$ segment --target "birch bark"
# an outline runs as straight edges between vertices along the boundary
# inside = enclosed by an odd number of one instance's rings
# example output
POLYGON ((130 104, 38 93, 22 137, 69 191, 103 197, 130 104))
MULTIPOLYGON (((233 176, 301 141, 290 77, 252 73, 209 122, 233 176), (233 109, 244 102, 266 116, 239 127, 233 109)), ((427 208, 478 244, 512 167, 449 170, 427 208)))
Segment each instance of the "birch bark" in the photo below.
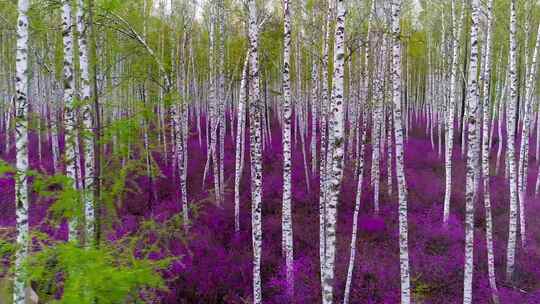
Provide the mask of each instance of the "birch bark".
MULTIPOLYGON (((77 145, 76 122, 76 118, 73 98, 74 94, 73 58, 73 35, 72 12, 71 4, 69 0, 63 0, 62 5, 62 29, 64 58, 63 63, 64 91, 63 95, 65 128, 66 136, 65 166, 67 175, 75 184, 76 178, 76 157, 77 145)), ((76 214, 79 212, 74 212, 69 222, 69 240, 77 240, 77 230, 78 220, 76 214)))
POLYGON ((510 206, 509 217, 509 225, 507 249, 506 279, 511 282, 515 266, 515 254, 517 234, 518 200, 517 177, 515 158, 515 136, 516 125, 517 85, 517 46, 516 29, 517 25, 516 8, 516 0, 512 0, 510 4, 511 5, 510 14, 510 62, 509 66, 510 88, 510 98, 507 115, 508 125, 507 152, 509 167, 510 206))
POLYGON ((483 187, 484 203, 486 223, 486 239, 488 270, 488 276, 493 299, 494 303, 499 303, 497 293, 497 289, 495 273, 493 241, 493 223, 491 210, 490 189, 489 185, 490 181, 489 163, 490 141, 489 133, 490 119, 490 92, 491 70, 491 53, 493 17, 492 10, 493 0, 487 1, 487 19, 486 42, 484 58, 485 58, 484 67, 484 72, 482 76, 483 86, 483 108, 482 131, 482 173, 483 187))
POLYGON ((364 118, 362 125, 362 134, 359 139, 360 143, 360 149, 358 157, 356 173, 357 171, 358 173, 357 191, 356 195, 354 212, 353 216, 352 237, 351 235, 350 253, 348 266, 346 284, 344 295, 343 303, 348 304, 349 302, 352 281, 356 252, 356 245, 358 225, 358 217, 360 209, 362 189, 364 166, 365 140, 367 133, 367 119, 364 118))
POLYGON ((459 49, 461 41, 461 32, 465 10, 463 4, 462 7, 460 20, 458 23, 456 16, 457 10, 455 0, 452 1, 453 39, 453 50, 451 68, 450 90, 449 105, 447 108, 446 130, 447 132, 446 136, 445 157, 445 192, 443 216, 443 221, 444 225, 447 225, 450 212, 450 204, 452 181, 452 158, 454 134, 454 124, 455 106, 457 98, 457 91, 456 82, 458 65, 459 49))
POLYGON ((328 177, 328 198, 325 213, 325 266, 323 272, 322 300, 323 304, 329 304, 333 302, 334 266, 336 254, 336 235, 337 213, 338 202, 343 171, 344 144, 343 103, 344 86, 345 28, 345 18, 346 12, 344 0, 337 0, 336 12, 337 16, 335 32, 334 49, 334 68, 333 81, 332 100, 329 113, 329 144, 330 162, 329 166, 330 170, 328 177))
POLYGON ((325 31, 325 35, 323 43, 322 70, 322 100, 320 121, 321 127, 321 144, 320 167, 319 215, 319 240, 320 272, 321 286, 324 286, 324 279, 323 275, 325 271, 326 259, 326 242, 325 238, 326 216, 326 207, 328 195, 328 186, 327 182, 328 170, 328 163, 327 159, 328 155, 328 143, 327 139, 328 131, 328 127, 327 123, 328 119, 328 100, 328 63, 330 36, 330 27, 332 15, 332 5, 330 0, 329 0, 326 19, 325 31))
POLYGON ((250 54, 247 52, 243 68, 238 102, 237 123, 236 148, 235 161, 235 227, 235 231, 239 233, 240 229, 240 182, 243 170, 244 140, 245 128, 246 108, 247 102, 246 97, 246 93, 248 78, 248 67, 250 54))
POLYGON ((283 80, 283 137, 282 141, 283 145, 283 184, 282 219, 282 250, 285 257, 286 267, 287 293, 291 300, 294 295, 293 258, 293 236, 292 221, 291 198, 291 168, 292 164, 291 159, 291 115, 292 117, 291 102, 290 69, 291 23, 291 18, 290 13, 289 0, 283 0, 284 20, 284 37, 283 60, 283 70, 282 74, 283 80))
POLYGON ((13 296, 13 300, 14 304, 26 304, 26 296, 25 291, 26 285, 25 275, 23 265, 28 253, 29 245, 28 198, 28 184, 27 173, 29 161, 28 148, 28 134, 27 107, 28 99, 27 95, 28 91, 28 41, 29 37, 28 32, 29 23, 27 14, 29 9, 29 0, 18 0, 18 7, 17 33, 16 54, 16 77, 15 86, 16 90, 15 101, 16 120, 15 125, 16 130, 15 134, 16 138, 16 166, 17 172, 15 176, 16 216, 17 249, 15 256, 15 266, 13 296))
POLYGON ((94 226, 95 215, 93 194, 94 168, 93 164, 94 160, 93 134, 91 131, 93 126, 92 117, 92 105, 90 99, 89 61, 87 40, 86 9, 83 0, 78 0, 77 11, 77 24, 79 51, 79 57, 81 72, 81 94, 80 98, 83 106, 82 111, 82 115, 84 131, 82 132, 84 155, 84 198, 85 220, 85 240, 88 245, 93 243, 95 239, 94 226))
POLYGON ((401 0, 393 0, 391 8, 392 16, 392 32, 393 36, 392 61, 392 73, 394 128, 396 165, 399 207, 399 237, 400 259, 401 304, 408 304, 411 302, 409 257, 408 246, 407 189, 404 166, 403 136, 402 123, 401 101, 402 97, 401 76, 401 52, 400 29, 400 22, 401 0))
POLYGON ((527 174, 529 155, 529 137, 531 126, 531 111, 533 100, 534 85, 536 77, 538 52, 540 47, 540 26, 539 24, 537 33, 536 42, 533 54, 532 60, 527 78, 525 90, 525 106, 523 118, 519 163, 518 168, 518 180, 519 202, 519 217, 521 242, 523 247, 525 247, 527 242, 526 233, 526 226, 525 203, 527 188, 527 174))
POLYGON ((254 304, 262 304, 261 275, 260 271, 261 257, 262 233, 262 216, 261 212, 262 204, 262 151, 261 128, 261 112, 262 110, 260 97, 259 74, 258 41, 259 37, 257 21, 257 10, 255 0, 248 0, 247 3, 249 14, 248 29, 250 56, 250 79, 252 82, 252 91, 250 95, 250 145, 252 181, 252 227, 253 259, 253 300, 254 304))

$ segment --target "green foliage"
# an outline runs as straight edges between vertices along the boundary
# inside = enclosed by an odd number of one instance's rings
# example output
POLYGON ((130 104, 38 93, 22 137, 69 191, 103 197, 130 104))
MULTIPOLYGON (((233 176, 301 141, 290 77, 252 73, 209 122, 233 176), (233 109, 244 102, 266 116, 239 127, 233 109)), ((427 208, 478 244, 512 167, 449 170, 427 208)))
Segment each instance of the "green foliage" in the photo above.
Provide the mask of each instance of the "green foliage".
POLYGON ((176 90, 172 90, 164 95, 163 98, 163 102, 166 108, 170 108, 171 106, 175 106, 183 103, 187 101, 183 99, 183 98, 176 90))
POLYGON ((0 239, 0 260, 4 257, 13 255, 15 251, 16 247, 13 243, 3 239, 0 239))
POLYGON ((280 68, 281 64, 279 59, 282 58, 283 38, 283 27, 281 21, 273 18, 267 21, 260 34, 259 50, 260 62, 260 69, 262 72, 262 76, 267 79, 278 79, 281 72, 280 68), (275 78, 270 77, 271 75, 275 78))
POLYGON ((420 277, 413 277, 411 282, 413 286, 413 296, 415 303, 422 303, 427 299, 429 298, 431 291, 431 286, 426 283, 422 281, 421 281, 420 277))
POLYGON ((101 202, 103 207, 106 208, 108 218, 102 217, 102 224, 105 225, 111 226, 115 219, 116 211, 122 206, 123 198, 126 193, 135 193, 139 195, 143 195, 143 191, 135 181, 136 177, 145 175, 147 174, 145 161, 133 159, 125 161, 122 167, 120 158, 114 158, 107 166, 109 169, 114 168, 116 169, 104 171, 102 177, 105 182, 102 188, 102 193, 101 202))
MULTIPOLYGON (((53 199, 54 203, 49 210, 53 216, 53 219, 61 219, 82 218, 82 207, 81 194, 74 186, 74 181, 65 175, 61 174, 57 174, 52 176, 45 175, 33 170, 29 170, 26 174, 33 178, 32 185, 32 189, 39 197, 53 199)), ((0 160, 0 177, 4 177, 9 174, 15 174, 16 172, 15 168, 3 160, 0 160)), ((0 247, 0 256, 2 251, 0 247)))
POLYGON ((96 4, 102 10, 107 12, 111 12, 120 9, 123 2, 122 0, 98 0, 96 4))
POLYGON ((0 159, 0 177, 5 177, 6 174, 14 173, 16 172, 15 168, 14 168, 5 161, 0 159))
POLYGON ((145 259, 136 259, 131 252, 121 252, 111 247, 103 246, 99 248, 82 248, 72 243, 64 243, 46 248, 30 257, 26 265, 28 270, 28 279, 38 286, 37 291, 41 299, 49 303, 73 303, 90 304, 96 302, 106 304, 124 303, 129 298, 133 303, 142 297, 150 297, 152 293, 150 290, 165 289, 164 281, 156 271, 166 266, 169 261, 152 261, 145 259), (54 300, 54 295, 61 289, 63 290, 62 297, 58 300, 54 300))
POLYGON ((49 209, 54 219, 60 220, 64 218, 68 219, 77 218, 82 218, 82 207, 81 194, 74 186, 74 181, 65 175, 59 174, 51 176, 40 174, 34 172, 33 190, 41 197, 46 198, 52 198, 54 202, 50 209, 49 209))

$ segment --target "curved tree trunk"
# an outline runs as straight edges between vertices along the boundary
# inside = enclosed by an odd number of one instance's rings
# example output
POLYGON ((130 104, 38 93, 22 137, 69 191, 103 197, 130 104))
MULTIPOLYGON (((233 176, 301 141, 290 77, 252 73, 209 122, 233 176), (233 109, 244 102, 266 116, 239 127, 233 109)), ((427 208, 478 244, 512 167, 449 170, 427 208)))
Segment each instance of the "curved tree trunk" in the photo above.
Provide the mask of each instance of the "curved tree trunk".
POLYGON ((490 121, 490 92, 491 70, 491 63, 490 59, 491 53, 493 16, 492 15, 492 8, 493 0, 489 0, 487 5, 488 23, 486 37, 486 51, 484 55, 485 60, 484 65, 484 72, 482 76, 483 84, 483 97, 482 142, 482 171, 483 189, 486 224, 486 244, 487 250, 488 276, 493 299, 494 303, 499 303, 498 299, 495 273, 493 241, 493 224, 491 208, 490 189, 489 185, 490 181, 489 163, 490 145, 489 129, 490 121))
POLYGON ((520 234, 523 248, 525 247, 527 242, 526 233, 526 226, 525 203, 527 188, 527 174, 529 155, 529 137, 531 126, 531 111, 533 100, 533 96, 537 67, 537 58, 540 45, 540 24, 538 28, 535 47, 529 72, 527 78, 525 90, 525 106, 523 118, 521 138, 520 154, 518 168, 518 180, 519 202, 519 210, 520 234))
POLYGON ((360 148, 358 156, 357 164, 357 168, 355 172, 358 172, 358 176, 357 189, 353 219, 352 233, 350 247, 350 253, 348 265, 346 284, 345 289, 343 303, 348 304, 349 302, 352 281, 356 252, 356 245, 358 225, 358 217, 360 210, 361 199, 364 168, 365 143, 367 132, 367 119, 364 117, 362 125, 362 134, 359 140, 360 148))

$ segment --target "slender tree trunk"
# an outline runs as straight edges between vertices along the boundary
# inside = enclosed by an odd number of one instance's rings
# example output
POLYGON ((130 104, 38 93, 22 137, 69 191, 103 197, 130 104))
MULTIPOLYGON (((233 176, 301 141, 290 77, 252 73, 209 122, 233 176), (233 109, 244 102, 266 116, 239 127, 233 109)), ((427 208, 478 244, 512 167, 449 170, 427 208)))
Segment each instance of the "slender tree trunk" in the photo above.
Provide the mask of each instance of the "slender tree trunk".
POLYGON ((367 120, 366 118, 363 119, 362 134, 360 140, 360 149, 357 162, 357 168, 355 172, 358 172, 358 176, 357 189, 353 219, 352 234, 350 248, 350 252, 347 275, 346 284, 343 303, 348 304, 349 302, 352 281, 356 252, 357 233, 358 227, 358 217, 360 208, 362 189, 364 166, 365 141, 367 133, 367 120))
POLYGON ((515 160, 515 142, 517 93, 517 47, 516 28, 517 24, 516 9, 516 0, 511 0, 510 21, 510 66, 509 70, 510 80, 510 98, 508 110, 508 129, 507 152, 509 167, 510 202, 509 221, 509 232, 507 248, 506 271, 506 279, 511 282, 515 266, 515 254, 517 234, 518 201, 517 176, 515 160))
POLYGON ((97 41, 97 33, 96 33, 93 21, 94 12, 93 10, 94 0, 88 0, 88 28, 91 41, 89 52, 92 69, 91 78, 93 94, 93 98, 92 103, 94 116, 93 127, 93 141, 92 146, 95 152, 92 160, 94 168, 93 185, 93 192, 95 216, 94 223, 95 240, 94 241, 96 246, 100 246, 101 236, 101 210, 100 206, 101 192, 101 154, 102 150, 101 137, 101 109, 99 104, 98 85, 98 74, 97 41))
MULTIPOLYGON (((77 147, 76 121, 75 108, 73 100, 74 90, 73 61, 73 31, 71 2, 68 0, 63 0, 62 5, 62 17, 64 61, 63 59, 64 93, 63 98, 64 106, 65 134, 66 142, 65 155, 64 160, 67 175, 74 184, 76 180, 76 155, 77 147)), ((69 239, 75 241, 77 240, 78 217, 74 214, 69 222, 69 239)), ((77 212, 72 213, 77 214, 77 212)))
POLYGON ((235 188, 234 192, 235 196, 235 232, 240 232, 240 184, 243 168, 244 142, 246 110, 247 103, 246 96, 246 92, 248 80, 248 67, 250 54, 247 52, 243 68, 238 102, 237 123, 236 148, 235 167, 235 188))
POLYGON ((393 153, 392 128, 393 127, 392 120, 393 122, 392 116, 392 112, 391 105, 389 105, 388 114, 388 127, 386 131, 387 133, 386 137, 387 143, 387 161, 386 165, 387 169, 387 186, 388 190, 387 191, 389 196, 392 197, 393 191, 393 179, 392 172, 394 152, 393 153))
POLYGON ((372 131, 371 135, 372 147, 372 157, 371 180, 371 184, 373 185, 374 205, 374 210, 375 214, 379 215, 380 181, 380 166, 381 142, 381 127, 384 122, 383 114, 382 112, 384 97, 384 76, 386 64, 387 50, 388 46, 386 35, 382 33, 381 37, 382 43, 381 41, 382 46, 380 52, 379 60, 377 64, 373 84, 374 95, 373 100, 374 104, 373 113, 372 131))
POLYGON ((475 176, 478 165, 479 137, 477 133, 477 114, 479 106, 479 98, 477 77, 478 69, 478 33, 480 6, 478 0, 472 0, 471 48, 468 82, 468 101, 467 118, 468 122, 467 135, 468 133, 467 144, 466 186, 465 199, 465 257, 464 280, 464 297, 463 304, 472 304, 473 257, 474 251, 474 206, 477 190, 477 186, 475 176))
POLYGON ((283 184, 282 219, 282 252, 285 257, 286 267, 287 293, 292 302, 294 295, 293 256, 293 236, 292 221, 291 198, 291 169, 292 165, 291 156, 291 118, 292 114, 291 105, 290 66, 291 22, 289 0, 283 0, 284 20, 284 38, 283 61, 283 137, 283 184))
POLYGON ((329 113, 329 150, 330 170, 328 178, 328 198, 325 213, 325 265, 323 275, 322 298, 323 304, 328 304, 333 303, 334 266, 336 255, 336 238, 337 210, 343 172, 344 142, 343 106, 344 96, 344 68, 345 46, 345 18, 346 12, 344 0, 337 0, 336 10, 337 14, 334 45, 334 68, 333 81, 332 100, 329 113))
POLYGON ((449 104, 447 108, 447 117, 446 121, 447 127, 445 157, 445 192, 443 216, 443 224, 447 226, 450 212, 450 204, 452 180, 452 158, 454 134, 454 123, 455 105, 457 101, 457 88, 456 88, 459 51, 459 47, 461 42, 461 32, 464 16, 465 7, 462 5, 460 21, 458 22, 456 17, 457 9, 455 0, 452 0, 453 40, 453 51, 451 68, 450 91, 449 104))
POLYGON ((393 108, 394 118, 394 127, 396 162, 396 168, 398 191, 399 207, 399 237, 400 259, 401 302, 403 304, 409 304, 411 301, 410 278, 409 254, 408 250, 407 187, 405 178, 404 161, 402 120, 401 103, 401 53, 400 28, 400 22, 401 0, 394 0, 391 7, 392 11, 392 32, 393 36, 392 61, 393 108))
POLYGON ((493 224, 491 208, 490 191, 489 185, 490 181, 489 163, 490 145, 489 129, 490 123, 490 102, 491 60, 492 28, 493 23, 492 8, 493 0, 489 0, 487 4, 487 21, 488 23, 486 31, 486 51, 484 55, 485 60, 484 65, 484 72, 482 76, 483 86, 483 117, 482 121, 483 125, 482 130, 482 171, 483 189, 486 224, 486 239, 488 270, 488 276, 493 299, 494 303, 499 303, 498 299, 494 261, 493 236, 493 224))
POLYGON ((219 175, 219 191, 220 202, 223 200, 224 196, 224 141, 226 129, 226 121, 225 116, 226 104, 225 83, 224 72, 225 50, 225 17, 224 19, 225 11, 224 0, 218 0, 219 29, 220 35, 220 42, 218 48, 218 95, 218 111, 219 115, 218 119, 219 123, 219 175))
POLYGON ((261 257, 262 233, 262 215, 261 211, 262 207, 262 152, 261 129, 261 112, 262 110, 260 97, 259 78, 258 42, 259 37, 257 19, 257 10, 255 0, 248 0, 247 3, 249 14, 248 29, 250 56, 250 78, 252 82, 252 92, 250 92, 250 136, 252 184, 252 226, 253 258, 253 304, 262 304, 261 275, 260 271, 261 257))
POLYGON ((506 104, 507 82, 510 76, 505 73, 504 82, 502 89, 502 93, 499 99, 498 118, 498 128, 497 126, 498 132, 498 141, 497 156, 495 172, 498 174, 499 172, 503 146, 503 132, 502 134, 503 127, 506 127, 505 121, 506 111, 506 104))
POLYGON ((84 154, 84 198, 85 220, 85 241, 87 245, 94 244, 95 237, 94 224, 95 219, 94 200, 93 196, 94 192, 93 186, 94 184, 94 168, 93 164, 94 160, 93 133, 91 132, 93 124, 92 119, 92 106, 90 102, 89 58, 88 53, 88 47, 87 42, 88 32, 86 16, 86 8, 83 0, 78 0, 77 13, 77 24, 79 51, 79 57, 81 73, 81 93, 83 128, 82 134, 84 154))
POLYGON ((318 121, 317 115, 318 93, 318 65, 313 61, 312 74, 312 87, 311 110, 311 141, 310 139, 311 147, 311 175, 314 176, 316 175, 317 167, 317 119, 318 121))
MULTIPOLYGON (((213 170, 214 190, 217 204, 221 206, 221 191, 218 153, 219 145, 218 137, 219 123, 220 120, 219 115, 220 111, 218 106, 219 92, 217 89, 220 84, 215 82, 220 80, 216 76, 215 71, 215 60, 214 56, 215 40, 215 18, 212 12, 209 37, 210 35, 210 48, 209 52, 210 76, 209 101, 208 99, 209 107, 209 122, 209 126, 211 130, 210 135, 210 143, 208 153, 207 167, 211 159, 213 170)), ((212 0, 211 5, 213 7, 215 5, 212 0)))
POLYGON ((538 52, 540 47, 540 24, 538 28, 535 47, 529 71, 525 88, 525 106, 522 127, 520 153, 518 169, 518 183, 519 199, 520 233, 522 245, 524 248, 527 244, 526 231, 525 201, 527 190, 527 174, 529 155, 529 137, 531 126, 531 111, 533 100, 533 95, 536 77, 538 52))
POLYGON ((321 126, 321 135, 320 176, 319 207, 319 244, 320 266, 320 272, 321 286, 324 286, 324 276, 326 264, 326 242, 325 238, 326 216, 326 208, 328 196, 328 170, 329 166, 328 161, 328 143, 327 139, 328 131, 327 121, 329 116, 328 109, 329 104, 328 91, 328 63, 330 36, 330 27, 332 15, 332 2, 328 0, 328 5, 325 28, 325 34, 323 42, 322 71, 322 83, 321 126))
POLYGON ((28 91, 28 29, 29 25, 28 20, 29 0, 18 0, 18 7, 17 34, 16 59, 16 80, 15 84, 16 92, 15 99, 16 123, 15 127, 16 145, 16 167, 17 171, 15 175, 16 215, 17 250, 15 254, 15 268, 14 277, 13 300, 13 304, 25 304, 27 299, 25 294, 26 282, 26 276, 23 264, 27 256, 29 247, 28 196, 28 178, 27 174, 29 161, 28 148, 28 134, 27 107, 28 99, 27 95, 28 91))

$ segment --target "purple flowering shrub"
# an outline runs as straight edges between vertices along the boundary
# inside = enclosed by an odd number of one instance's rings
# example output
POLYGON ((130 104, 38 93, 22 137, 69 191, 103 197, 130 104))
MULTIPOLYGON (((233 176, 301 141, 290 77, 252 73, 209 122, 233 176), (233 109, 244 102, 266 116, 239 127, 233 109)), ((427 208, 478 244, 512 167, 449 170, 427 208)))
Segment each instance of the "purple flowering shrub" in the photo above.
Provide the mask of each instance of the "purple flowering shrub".
MULTIPOLYGON (((105 226, 106 242, 115 242, 131 235, 145 235, 138 254, 143 255, 144 246, 152 246, 153 250, 144 254, 151 259, 176 258, 160 273, 167 283, 167 289, 159 292, 159 303, 249 303, 252 292, 251 204, 249 154, 247 152, 240 188, 240 233, 234 233, 234 194, 235 146, 228 123, 224 159, 225 181, 224 201, 220 206, 215 203, 213 188, 213 172, 210 166, 203 186, 203 174, 207 156, 206 142, 200 144, 194 120, 188 141, 187 187, 191 221, 188 233, 181 232, 183 225, 178 222, 181 209, 178 175, 174 166, 158 152, 152 154, 159 171, 152 186, 147 177, 137 172, 127 172, 124 192, 113 200, 114 211, 105 210, 110 222, 105 226), (154 195, 149 194, 152 187, 158 191, 154 195)), ((456 133, 453 161, 451 213, 448 228, 442 226, 445 172, 442 152, 432 149, 429 136, 425 130, 425 122, 419 122, 410 132, 405 147, 405 159, 408 194, 409 248, 413 297, 416 303, 462 303, 464 251, 464 212, 465 160, 461 155, 459 132, 456 133)), ((399 303, 400 296, 397 197, 395 169, 391 192, 387 184, 387 154, 381 155, 381 169, 380 214, 373 213, 373 191, 370 184, 371 147, 368 143, 365 158, 355 266, 352 282, 350 303, 399 303)), ((494 230, 495 267, 501 303, 540 303, 540 222, 536 220, 540 215, 540 199, 533 196, 538 166, 531 147, 526 205, 528 245, 524 250, 518 242, 515 286, 505 283, 506 245, 508 234, 508 215, 509 203, 508 182, 504 175, 504 149, 501 169, 495 174, 498 138, 494 139, 491 155, 492 174, 490 181, 494 230)), ((310 176, 308 189, 300 140, 293 135, 292 195, 294 246, 295 302, 300 303, 320 303, 319 249, 319 175, 310 176)), ((274 121, 270 140, 264 149, 262 278, 264 303, 287 303, 284 261, 281 251, 282 150, 280 129, 274 121)), ((347 158, 339 206, 335 290, 336 300, 341 303, 346 280, 357 179, 354 175, 355 156, 347 158)), ((476 201, 473 292, 475 303, 490 303, 491 297, 487 274, 487 258, 485 238, 485 212, 481 190, 476 201)), ((55 226, 48 220, 48 209, 53 202, 33 194, 30 215, 31 229, 43 231, 56 239, 67 239, 66 223, 55 226)), ((0 227, 14 227, 15 210, 12 178, 0 178, 0 227)), ((31 148, 32 166, 48 172, 52 171, 51 156, 45 148, 40 162, 35 148, 31 148)), ((4 151, 4 160, 13 161, 14 151, 4 151)), ((307 147, 308 166, 312 160, 307 147)), ((30 140, 35 143, 37 139, 34 134, 30 140)), ((245 148, 249 147, 248 134, 245 148)))

